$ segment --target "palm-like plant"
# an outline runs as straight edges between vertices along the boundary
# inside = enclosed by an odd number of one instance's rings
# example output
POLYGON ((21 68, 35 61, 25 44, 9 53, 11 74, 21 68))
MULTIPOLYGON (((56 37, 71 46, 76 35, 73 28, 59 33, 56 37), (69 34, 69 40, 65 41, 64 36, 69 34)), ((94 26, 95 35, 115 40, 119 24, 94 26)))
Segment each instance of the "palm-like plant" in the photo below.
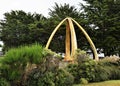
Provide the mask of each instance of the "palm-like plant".
POLYGON ((78 9, 73 6, 69 6, 71 5, 65 3, 64 5, 58 5, 56 2, 55 5, 53 8, 53 11, 51 8, 49 14, 52 18, 56 18, 57 19, 62 20, 67 17, 78 18, 79 16, 79 12, 76 10, 78 9))

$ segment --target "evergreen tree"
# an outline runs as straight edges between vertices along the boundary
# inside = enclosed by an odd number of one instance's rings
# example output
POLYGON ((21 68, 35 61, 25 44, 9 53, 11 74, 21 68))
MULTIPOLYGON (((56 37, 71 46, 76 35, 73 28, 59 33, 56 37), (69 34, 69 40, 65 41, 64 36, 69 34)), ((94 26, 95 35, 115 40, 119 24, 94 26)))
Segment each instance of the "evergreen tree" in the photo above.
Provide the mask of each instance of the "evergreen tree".
POLYGON ((5 19, 0 21, 1 29, 1 35, 0 37, 1 39, 4 43, 4 49, 7 50, 8 48, 21 46, 22 45, 35 43, 36 42, 43 43, 44 40, 42 39, 43 35, 43 33, 42 33, 44 29, 43 28, 42 22, 45 20, 45 16, 44 18, 41 14, 36 14, 26 13, 23 11, 12 11, 9 13, 5 13, 4 16, 5 14, 5 19))
POLYGON ((120 38, 119 40, 120 34, 119 35, 120 31, 120 21, 119 23, 120 19, 120 1, 118 0, 83 0, 85 1, 87 5, 85 5, 81 4, 82 8, 84 9, 83 13, 85 17, 88 22, 89 27, 93 29, 94 29, 95 33, 94 34, 95 38, 94 40, 96 45, 98 49, 103 49, 106 56, 107 55, 120 54, 120 38))

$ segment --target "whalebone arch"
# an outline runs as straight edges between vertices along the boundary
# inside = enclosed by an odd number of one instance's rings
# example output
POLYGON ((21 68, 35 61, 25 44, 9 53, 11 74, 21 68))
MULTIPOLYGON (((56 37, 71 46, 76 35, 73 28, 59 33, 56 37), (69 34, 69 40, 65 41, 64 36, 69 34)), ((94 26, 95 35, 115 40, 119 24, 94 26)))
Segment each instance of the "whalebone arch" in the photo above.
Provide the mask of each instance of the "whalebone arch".
POLYGON ((65 47, 65 55, 64 60, 66 61, 70 61, 74 59, 73 57, 75 53, 75 49, 76 51, 78 47, 77 46, 77 42, 76 35, 73 23, 73 21, 75 25, 76 24, 85 36, 91 47, 93 51, 94 57, 95 55, 95 60, 99 60, 98 56, 97 51, 94 44, 91 39, 87 33, 78 22, 73 19, 69 17, 68 17, 64 19, 63 19, 56 27, 53 31, 48 40, 47 44, 46 45, 46 49, 48 49, 51 42, 53 38, 53 37, 57 31, 64 22, 66 22, 66 32, 65 47), (70 47, 71 44, 71 49, 70 47))

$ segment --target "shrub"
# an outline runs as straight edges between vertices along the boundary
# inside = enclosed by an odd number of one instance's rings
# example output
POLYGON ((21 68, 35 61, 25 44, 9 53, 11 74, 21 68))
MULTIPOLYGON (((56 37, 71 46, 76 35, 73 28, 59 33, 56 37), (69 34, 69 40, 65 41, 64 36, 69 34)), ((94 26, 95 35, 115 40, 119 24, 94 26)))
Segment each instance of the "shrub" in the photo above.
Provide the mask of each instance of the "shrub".
POLYGON ((61 69, 59 69, 59 64, 60 60, 61 60, 57 54, 49 50, 47 50, 45 51, 46 55, 44 62, 42 62, 39 66, 38 64, 38 68, 31 70, 32 71, 28 74, 26 82, 27 84, 27 86, 69 86, 73 84, 73 80, 74 80, 73 76, 65 70, 61 69))
POLYGON ((86 51, 77 50, 79 51, 77 51, 75 56, 76 60, 75 64, 72 64, 68 65, 68 70, 75 78, 75 83, 81 83, 78 81, 82 78, 85 78, 86 80, 91 81, 94 76, 94 72, 95 72, 94 68, 96 64, 97 63, 93 60, 89 58, 89 56, 84 52, 86 51))
POLYGON ((34 64, 39 64, 44 61, 46 53, 44 53, 44 49, 41 45, 35 44, 36 45, 29 46, 25 46, 17 48, 12 49, 8 51, 5 55, 5 56, 1 61, 1 76, 7 80, 8 81, 10 81, 11 85, 14 85, 21 86, 23 81, 25 81, 21 79, 24 79, 26 72, 30 70, 27 69, 31 69, 31 65, 34 64))
POLYGON ((78 70, 79 72, 78 68, 78 64, 74 63, 76 64, 69 64, 67 68, 67 71, 73 75, 74 77, 74 79, 75 83, 79 83, 80 75, 79 77, 79 73, 78 70))
POLYGON ((80 80, 80 84, 88 84, 88 82, 85 78, 81 78, 80 80))
POLYGON ((78 65, 80 62, 80 64, 85 61, 89 59, 90 58, 88 54, 85 54, 87 53, 83 50, 77 49, 74 56, 72 56, 76 59, 74 60, 77 61, 78 65))
POLYGON ((54 73, 53 73, 49 71, 43 73, 42 71, 39 70, 41 69, 37 70, 39 69, 35 69, 33 70, 32 70, 28 77, 27 81, 26 82, 26 86, 55 86, 54 81, 53 83, 54 79, 54 73))
POLYGON ((102 66, 98 64, 93 60, 89 59, 91 60, 87 60, 85 61, 80 64, 81 63, 77 64, 72 64, 68 66, 68 70, 75 78, 75 83, 81 83, 78 81, 82 78, 86 79, 88 82, 95 82, 109 80, 112 72, 112 68, 108 66, 102 66))
POLYGON ((26 82, 27 86, 71 86, 73 83, 74 78, 73 77, 70 73, 65 70, 61 69, 59 69, 59 59, 55 57, 50 56, 50 58, 48 55, 44 63, 40 65, 39 64, 39 68, 33 69, 28 75, 26 82))
POLYGON ((113 79, 111 80, 116 79, 120 79, 120 73, 119 64, 119 60, 120 59, 116 58, 111 57, 113 58, 109 57, 111 58, 107 57, 108 58, 105 58, 98 62, 98 63, 95 67, 95 74, 94 72, 95 76, 92 81, 96 81, 94 82, 98 81, 96 82, 100 81, 103 81, 113 79))
POLYGON ((109 69, 110 67, 109 68, 106 66, 102 67, 104 66, 96 65, 95 68, 94 76, 91 81, 92 82, 98 82, 102 81, 109 80, 110 73, 111 73, 109 69))
POLYGON ((120 59, 116 58, 106 58, 101 60, 97 62, 91 59, 89 59, 87 54, 83 51, 82 50, 82 54, 80 50, 78 50, 75 56, 76 58, 76 62, 73 64, 68 65, 68 69, 67 70, 73 75, 75 79, 75 83, 79 83, 79 81, 82 77, 83 78, 89 81, 90 82, 96 82, 108 80, 113 79, 120 79, 120 67, 119 62, 120 64, 120 59))
POLYGON ((95 74, 94 66, 95 68, 96 62, 95 61, 90 59, 91 60, 86 60, 86 61, 79 65, 78 66, 79 70, 79 74, 80 78, 84 78, 89 81, 92 81, 92 78, 95 77, 94 72, 95 74))
POLYGON ((112 69, 110 79, 113 80, 120 80, 120 68, 119 68, 115 66, 111 67, 112 69))
POLYGON ((109 66, 116 65, 114 66, 119 66, 120 62, 119 63, 120 59, 120 58, 112 57, 105 57, 105 58, 99 61, 99 64, 105 65, 106 67, 106 65, 109 66))
POLYGON ((72 86, 74 82, 74 78, 70 73, 63 69, 59 69, 56 73, 55 78, 56 76, 55 81, 55 86, 72 86))
POLYGON ((8 82, 3 78, 0 77, 0 86, 10 86, 9 82, 8 82))

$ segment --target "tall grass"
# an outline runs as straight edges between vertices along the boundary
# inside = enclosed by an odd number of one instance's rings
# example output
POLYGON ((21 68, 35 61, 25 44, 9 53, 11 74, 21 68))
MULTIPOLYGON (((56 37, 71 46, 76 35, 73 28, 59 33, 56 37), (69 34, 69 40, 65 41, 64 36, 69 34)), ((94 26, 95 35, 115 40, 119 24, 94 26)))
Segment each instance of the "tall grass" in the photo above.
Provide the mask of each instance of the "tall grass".
POLYGON ((35 44, 36 45, 28 46, 22 46, 18 48, 15 48, 10 50, 6 53, 5 58, 3 62, 7 64, 11 64, 16 61, 22 63, 28 63, 26 62, 35 63, 36 64, 41 62, 44 56, 43 50, 44 51, 43 47, 41 45, 35 44))

